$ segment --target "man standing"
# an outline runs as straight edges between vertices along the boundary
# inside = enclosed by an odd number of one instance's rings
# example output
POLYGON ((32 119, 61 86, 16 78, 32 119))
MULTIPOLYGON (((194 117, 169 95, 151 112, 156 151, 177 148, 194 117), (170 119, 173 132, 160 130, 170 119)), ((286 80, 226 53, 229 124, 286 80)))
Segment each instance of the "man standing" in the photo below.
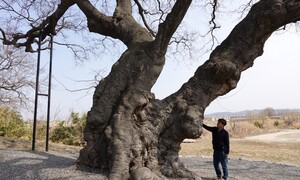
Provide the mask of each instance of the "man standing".
POLYGON ((217 179, 221 179, 221 177, 225 180, 228 178, 228 172, 227 167, 229 150, 230 150, 229 140, 229 136, 228 132, 224 129, 224 127, 227 123, 225 119, 219 119, 216 127, 210 127, 204 124, 203 123, 203 128, 204 128, 209 131, 212 132, 212 142, 214 151, 213 156, 213 163, 214 167, 217 177, 217 179), (221 163, 223 171, 223 178, 221 175, 221 171, 219 165, 221 163))

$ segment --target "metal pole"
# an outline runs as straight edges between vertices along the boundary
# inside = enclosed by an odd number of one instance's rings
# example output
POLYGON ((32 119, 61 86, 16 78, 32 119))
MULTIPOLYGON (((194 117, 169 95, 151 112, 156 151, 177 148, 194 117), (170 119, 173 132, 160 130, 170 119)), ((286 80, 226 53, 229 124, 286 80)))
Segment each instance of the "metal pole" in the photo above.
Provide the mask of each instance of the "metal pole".
POLYGON ((49 132, 50 118, 50 108, 51 92, 51 87, 52 71, 52 65, 53 49, 53 37, 51 34, 50 39, 50 59, 49 70, 48 91, 48 97, 47 114, 47 121, 46 138, 46 146, 45 150, 48 151, 49 132))
POLYGON ((41 50, 41 46, 42 32, 41 30, 38 44, 38 51, 37 66, 36 81, 35 98, 34 114, 33 125, 32 143, 32 151, 36 150, 35 149, 36 130, 37 118, 37 107, 38 101, 39 81, 39 76, 40 66, 41 50))

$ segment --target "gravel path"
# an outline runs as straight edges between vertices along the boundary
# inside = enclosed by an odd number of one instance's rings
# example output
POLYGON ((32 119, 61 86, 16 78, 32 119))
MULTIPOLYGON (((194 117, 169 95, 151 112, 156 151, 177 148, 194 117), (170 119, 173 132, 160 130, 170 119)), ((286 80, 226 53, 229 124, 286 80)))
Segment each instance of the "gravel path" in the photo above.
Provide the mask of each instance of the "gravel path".
MULTIPOLYGON (((281 164, 273 163, 262 161, 254 161, 234 159, 230 158, 228 162, 229 180, 288 180, 300 180, 300 166, 281 164)), ((201 176, 203 180, 211 180, 215 176, 214 169, 212 163, 212 158, 206 158, 185 157, 183 160, 188 168, 201 176)))
MULTIPOLYGON (((75 164, 78 154, 63 154, 51 152, 50 153, 26 151, 4 150, 0 150, 0 179, 5 180, 77 180, 81 179, 92 180, 106 179, 99 170, 87 168, 78 169, 75 164)), ((275 179, 286 180, 284 179, 293 180, 300 180, 300 166, 270 163, 261 161, 253 161, 233 159, 229 159, 229 179, 246 180, 261 180, 275 179)), ((203 157, 183 157, 182 160, 188 168, 201 176, 203 180, 210 180, 215 176, 211 158, 203 157)))

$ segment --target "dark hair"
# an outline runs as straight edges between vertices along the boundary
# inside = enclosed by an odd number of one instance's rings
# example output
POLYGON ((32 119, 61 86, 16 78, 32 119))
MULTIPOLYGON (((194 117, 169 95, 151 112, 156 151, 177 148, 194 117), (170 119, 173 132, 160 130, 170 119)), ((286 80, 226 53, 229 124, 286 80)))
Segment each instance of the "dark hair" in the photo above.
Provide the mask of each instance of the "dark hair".
POLYGON ((221 118, 222 119, 218 119, 218 122, 222 123, 225 127, 227 123, 227 121, 225 119, 221 118))

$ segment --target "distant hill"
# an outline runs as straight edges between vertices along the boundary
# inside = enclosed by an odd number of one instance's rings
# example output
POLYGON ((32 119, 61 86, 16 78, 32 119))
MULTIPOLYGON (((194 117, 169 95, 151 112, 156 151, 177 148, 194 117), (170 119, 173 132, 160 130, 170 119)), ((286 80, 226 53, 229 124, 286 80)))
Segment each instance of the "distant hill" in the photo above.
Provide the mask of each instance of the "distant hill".
MULTIPOLYGON (((253 115, 258 115, 262 113, 262 112, 267 109, 257 109, 253 110, 247 110, 235 112, 218 112, 209 114, 205 114, 205 118, 220 117, 242 117, 250 114, 253 115)), ((299 112, 300 114, 300 109, 272 109, 274 117, 275 116, 279 116, 284 114, 288 112, 299 112)))

